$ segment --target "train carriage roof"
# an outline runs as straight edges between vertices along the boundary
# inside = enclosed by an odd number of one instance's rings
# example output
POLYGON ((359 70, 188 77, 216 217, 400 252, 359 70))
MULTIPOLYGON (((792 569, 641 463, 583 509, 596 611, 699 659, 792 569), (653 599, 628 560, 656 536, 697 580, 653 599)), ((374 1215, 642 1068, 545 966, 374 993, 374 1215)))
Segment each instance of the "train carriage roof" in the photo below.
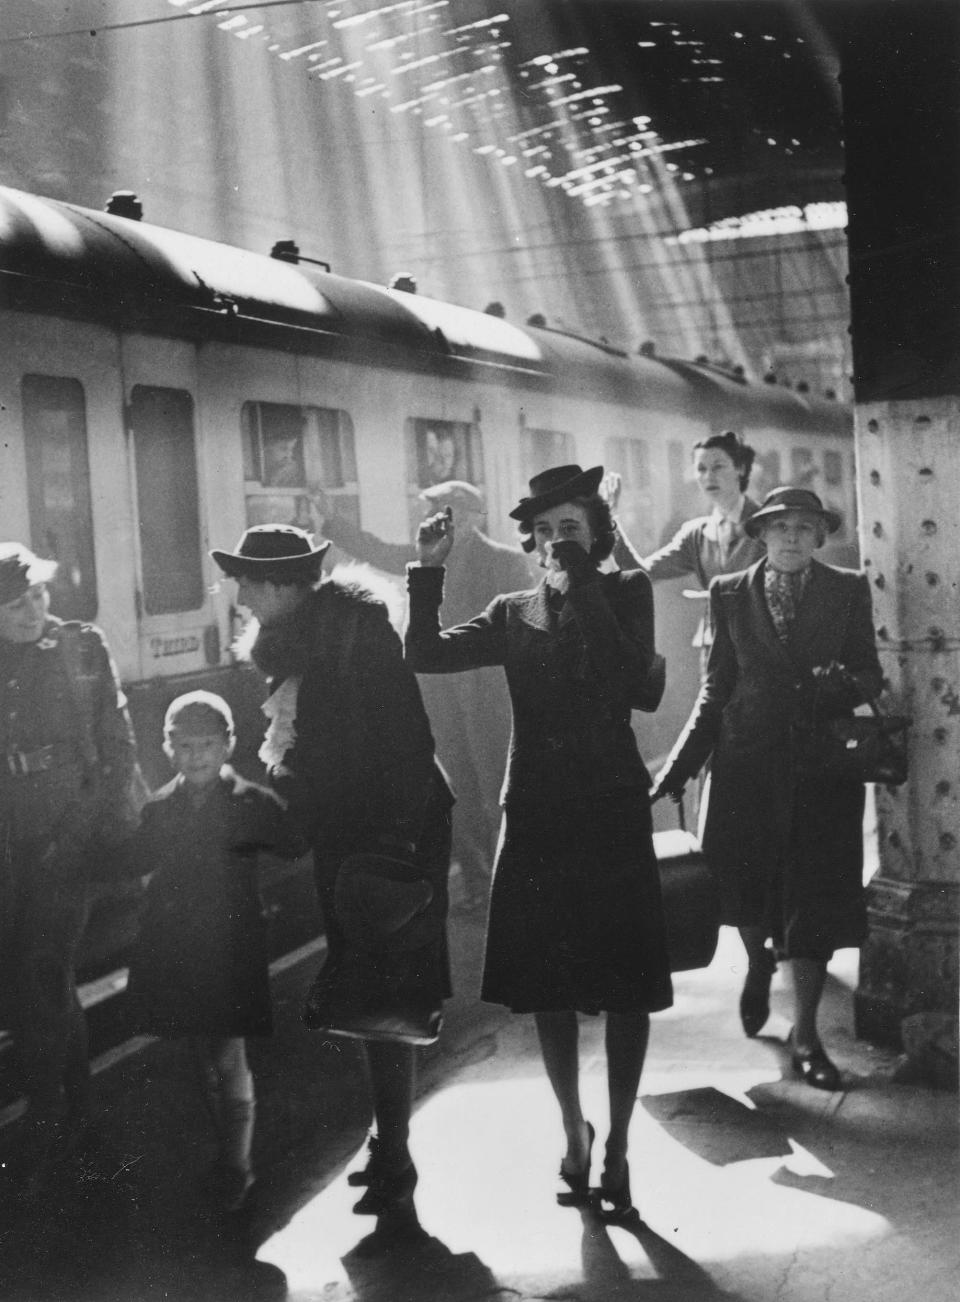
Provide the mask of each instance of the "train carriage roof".
POLYGON ((507 381, 510 377, 563 389, 586 399, 639 406, 649 411, 683 412, 717 427, 728 424, 745 429, 772 426, 834 433, 849 430, 849 413, 842 405, 812 401, 786 390, 748 384, 696 363, 628 354, 603 342, 553 328, 521 327, 495 316, 420 295, 394 290, 131 219, 0 187, 0 283, 5 304, 19 309, 101 322, 113 327, 199 339, 218 339, 300 351, 340 349, 350 356, 421 367, 476 365, 507 381))

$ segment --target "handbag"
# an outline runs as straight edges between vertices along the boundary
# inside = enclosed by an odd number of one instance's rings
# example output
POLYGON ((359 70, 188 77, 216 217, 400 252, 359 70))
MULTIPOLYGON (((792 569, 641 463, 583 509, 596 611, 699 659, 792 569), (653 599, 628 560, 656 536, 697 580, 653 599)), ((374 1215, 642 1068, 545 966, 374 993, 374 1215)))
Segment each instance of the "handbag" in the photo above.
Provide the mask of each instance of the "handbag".
MULTIPOLYGON (((376 954, 348 945, 339 958, 328 960, 315 979, 307 997, 302 1016, 307 1027, 340 1037, 375 1040, 419 1046, 432 1045, 439 1036, 442 1025, 442 1006, 439 992, 432 994, 417 960, 422 951, 400 951, 376 954)), ((431 946, 426 960, 435 966, 431 946)))
POLYGON ((444 902, 422 867, 412 859, 369 853, 348 856, 339 868, 334 887, 334 908, 345 942, 341 953, 323 965, 308 994, 302 1017, 308 1027, 338 1036, 426 1046, 437 1041, 442 1023, 442 1003, 436 975, 438 968, 437 947, 444 933, 444 902))
POLYGON ((667 948, 671 972, 680 972, 710 966, 718 943, 720 920, 720 901, 716 881, 696 838, 686 830, 683 803, 677 803, 679 828, 655 833, 653 838, 660 878, 667 948))
MULTIPOLYGON (((868 698, 871 715, 856 715, 830 719, 800 731, 805 760, 819 771, 835 780, 897 786, 905 783, 908 773, 907 732, 912 723, 911 717, 883 713, 876 699, 868 698)), ((844 677, 855 687, 853 676, 848 673, 844 677)))

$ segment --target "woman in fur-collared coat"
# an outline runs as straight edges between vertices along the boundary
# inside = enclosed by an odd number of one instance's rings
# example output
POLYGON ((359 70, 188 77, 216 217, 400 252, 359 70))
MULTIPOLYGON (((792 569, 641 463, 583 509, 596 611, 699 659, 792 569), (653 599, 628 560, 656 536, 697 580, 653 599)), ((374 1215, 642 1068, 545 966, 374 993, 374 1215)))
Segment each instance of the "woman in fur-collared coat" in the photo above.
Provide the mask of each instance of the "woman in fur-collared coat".
POLYGON ((840 522, 809 489, 776 488, 745 525, 766 543, 768 557, 742 572, 714 579, 709 591, 716 634, 705 679, 689 721, 658 778, 652 797, 677 796, 711 755, 711 780, 703 837, 704 852, 720 878, 723 923, 738 926, 750 962, 739 1009, 746 1034, 755 1036, 767 1019, 774 954, 792 962, 795 1003, 791 1061, 798 1075, 816 1088, 838 1089, 840 1076, 819 1042, 817 1013, 828 961, 836 948, 860 945, 866 931, 866 916, 862 884, 864 788, 859 781, 841 781, 804 757, 798 729, 831 718, 849 716, 855 706, 879 693, 883 682, 875 645, 870 592, 866 576, 819 563, 812 554, 840 522))
MULTIPOLYGON (((311 536, 292 526, 266 525, 248 529, 235 552, 215 551, 212 558, 238 585, 238 600, 257 620, 250 656, 267 678, 272 693, 263 710, 272 719, 261 753, 273 785, 303 829, 314 849, 317 887, 323 913, 330 971, 341 959, 348 945, 335 889, 340 866, 349 856, 365 853, 415 859, 432 884, 434 917, 445 918, 452 796, 434 757, 433 739, 414 675, 403 661, 401 642, 390 624, 384 604, 360 584, 320 578, 322 558, 330 543, 314 547, 311 536)), ((366 1171, 352 1173, 351 1182, 369 1186, 353 1209, 395 1229, 414 1222, 412 1195, 418 1177, 407 1145, 415 1082, 415 1050, 409 1044, 363 1040, 376 1124, 366 1171)), ((418 991, 427 1002, 438 1001, 450 994, 447 948, 441 925, 436 938, 418 950, 418 991)))
POLYGON ((447 673, 498 665, 505 670, 514 715, 504 795, 505 816, 492 887, 482 997, 520 1012, 534 1012, 548 1075, 560 1106, 568 1146, 560 1167, 563 1201, 578 1201, 588 1193, 593 1130, 580 1111, 576 1014, 605 1012, 611 1123, 601 1184, 601 1205, 613 1218, 629 1216, 632 1208, 627 1160, 627 1133, 645 1056, 650 1013, 670 1006, 672 995, 648 798, 649 779, 630 724, 631 709, 655 710, 663 690, 662 661, 655 653, 652 588, 643 572, 600 574, 598 565, 613 549, 614 529, 607 505, 596 492, 604 469, 563 465, 532 478, 529 494, 514 511, 527 551, 536 551, 547 576, 537 589, 500 596, 472 620, 440 631, 444 559, 451 546, 452 523, 441 513, 421 525, 418 544, 421 565, 409 567, 410 616, 406 640, 407 660, 418 673, 447 673))

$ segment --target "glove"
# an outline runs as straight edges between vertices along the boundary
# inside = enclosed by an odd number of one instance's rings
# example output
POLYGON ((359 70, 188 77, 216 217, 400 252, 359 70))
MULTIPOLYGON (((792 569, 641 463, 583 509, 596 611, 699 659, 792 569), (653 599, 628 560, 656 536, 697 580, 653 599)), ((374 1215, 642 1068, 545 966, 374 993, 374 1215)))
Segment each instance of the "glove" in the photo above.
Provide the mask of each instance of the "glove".
POLYGON ((815 690, 820 699, 829 705, 841 708, 856 705, 859 701, 860 694, 857 684, 844 665, 834 660, 822 665, 813 666, 812 671, 815 690))
POLYGON ((551 544, 551 554, 556 560, 561 570, 567 574, 571 588, 579 588, 599 580, 599 572, 588 554, 580 544, 570 540, 562 540, 551 544))

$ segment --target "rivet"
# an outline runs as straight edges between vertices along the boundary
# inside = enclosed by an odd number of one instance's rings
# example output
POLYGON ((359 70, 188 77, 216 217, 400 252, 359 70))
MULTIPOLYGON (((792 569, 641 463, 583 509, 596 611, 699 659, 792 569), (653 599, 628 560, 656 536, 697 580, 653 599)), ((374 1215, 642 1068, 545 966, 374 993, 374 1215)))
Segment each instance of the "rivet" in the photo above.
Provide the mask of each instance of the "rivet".
POLYGON ((870 481, 874 486, 878 486, 881 481, 881 477, 879 471, 875 470, 871 470, 869 477, 870 481))
POLYGON ((949 794, 951 786, 950 782, 946 779, 942 779, 936 783, 936 793, 940 796, 945 796, 949 794))
POLYGON ((920 469, 918 473, 921 478, 931 478, 934 473, 933 468, 925 467, 920 469))
POLYGON ((885 589, 886 583, 885 578, 882 574, 878 574, 874 579, 874 583, 877 589, 881 591, 885 589))
POLYGON ((948 739, 949 734, 947 729, 943 727, 936 727, 933 731, 933 737, 936 742, 943 745, 948 739))
POLYGON ((880 626, 877 630, 877 635, 880 640, 889 640, 889 633, 885 626, 880 626))
POLYGON ((923 428, 928 427, 931 423, 930 417, 922 415, 915 419, 914 424, 915 428, 923 428))
POLYGON ((937 525, 935 521, 927 519, 921 523, 921 532, 929 536, 937 533, 937 525))
POLYGON ((941 849, 945 851, 950 851, 954 849, 956 845, 956 838, 952 833, 944 832, 939 836, 939 844, 941 849))
POLYGON ((935 572, 927 572, 925 575, 925 579, 929 587, 934 587, 940 583, 939 577, 935 572))
POLYGON ((870 419, 867 424, 868 431, 872 433, 877 433, 879 430, 879 422, 874 419, 870 419))
POLYGON ((901 844, 901 838, 897 830, 890 833, 888 840, 890 845, 895 848, 899 848, 901 844))
POLYGON ((879 538, 883 536, 883 527, 881 522, 878 521, 873 524, 872 532, 875 537, 879 538))

